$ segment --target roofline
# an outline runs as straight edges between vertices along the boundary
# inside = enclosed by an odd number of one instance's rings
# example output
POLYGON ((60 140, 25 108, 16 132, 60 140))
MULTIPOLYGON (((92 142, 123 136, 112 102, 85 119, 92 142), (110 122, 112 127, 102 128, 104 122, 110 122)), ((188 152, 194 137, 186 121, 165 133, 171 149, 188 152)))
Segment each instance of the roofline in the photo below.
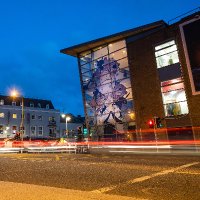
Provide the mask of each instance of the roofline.
POLYGON ((167 24, 162 20, 160 20, 155 22, 141 26, 131 29, 117 33, 107 36, 103 37, 93 40, 83 43, 76 45, 63 49, 60 50, 60 52, 66 54, 76 57, 80 53, 86 51, 90 49, 95 48, 104 44, 112 43, 113 42, 135 35, 139 33, 153 29, 160 27, 164 25, 167 26, 167 24))

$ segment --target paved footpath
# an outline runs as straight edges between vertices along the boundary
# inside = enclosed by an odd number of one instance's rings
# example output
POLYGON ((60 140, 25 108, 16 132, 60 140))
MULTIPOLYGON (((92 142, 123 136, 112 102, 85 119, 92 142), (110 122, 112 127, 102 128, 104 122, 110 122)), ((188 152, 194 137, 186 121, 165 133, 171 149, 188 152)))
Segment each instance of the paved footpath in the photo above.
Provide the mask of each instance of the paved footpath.
POLYGON ((7 182, 0 181, 1 200, 143 200, 136 198, 119 196, 115 195, 110 195, 99 193, 80 191, 76 190, 66 189, 51 187, 41 186, 29 184, 23 184, 19 183, 7 182))

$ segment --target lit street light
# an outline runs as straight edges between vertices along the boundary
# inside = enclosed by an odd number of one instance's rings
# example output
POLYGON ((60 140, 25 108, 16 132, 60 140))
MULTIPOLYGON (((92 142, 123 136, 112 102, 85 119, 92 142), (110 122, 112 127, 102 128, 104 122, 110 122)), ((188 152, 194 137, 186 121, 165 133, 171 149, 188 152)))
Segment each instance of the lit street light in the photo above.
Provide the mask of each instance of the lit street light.
MULTIPOLYGON (((21 96, 22 101, 21 102, 22 110, 22 114, 20 128, 20 133, 21 141, 23 141, 24 127, 24 98, 25 97, 21 96)), ((14 98, 19 97, 19 92, 17 90, 13 89, 11 92, 11 96, 14 98)))
POLYGON ((62 118, 65 118, 66 122, 66 134, 68 138, 68 121, 72 120, 71 119, 70 117, 64 114, 62 114, 62 118))

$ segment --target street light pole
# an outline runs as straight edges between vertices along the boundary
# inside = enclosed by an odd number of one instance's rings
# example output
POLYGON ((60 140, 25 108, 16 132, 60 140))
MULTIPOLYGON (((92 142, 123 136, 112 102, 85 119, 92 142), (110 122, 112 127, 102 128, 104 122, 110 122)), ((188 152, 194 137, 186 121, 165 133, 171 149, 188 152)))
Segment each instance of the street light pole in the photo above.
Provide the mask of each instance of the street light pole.
POLYGON ((68 120, 69 122, 71 118, 68 116, 66 116, 66 133, 68 138, 68 120))
POLYGON ((72 120, 71 119, 70 117, 64 114, 62 114, 62 117, 65 118, 66 128, 65 127, 66 131, 65 129, 66 133, 67 138, 68 136, 68 121, 72 120))
POLYGON ((22 117, 20 127, 20 132, 21 130, 20 134, 22 143, 23 141, 24 127, 24 99, 22 95, 22 106, 21 104, 22 108, 22 117))
MULTIPOLYGON (((21 99, 22 113, 22 117, 20 125, 20 138, 22 143, 23 143, 23 139, 24 127, 24 98, 22 95, 21 97, 22 101, 21 99)), ((17 90, 13 89, 11 92, 11 96, 14 98, 19 96, 19 92, 17 90)), ((23 148, 21 148, 21 153, 23 153, 23 148)))

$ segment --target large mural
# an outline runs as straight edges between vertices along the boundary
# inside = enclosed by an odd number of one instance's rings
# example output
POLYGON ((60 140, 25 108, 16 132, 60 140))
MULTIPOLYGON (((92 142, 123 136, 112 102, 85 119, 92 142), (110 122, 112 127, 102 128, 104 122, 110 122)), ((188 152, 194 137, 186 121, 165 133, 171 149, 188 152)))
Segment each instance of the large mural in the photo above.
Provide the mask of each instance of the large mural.
MULTIPOLYGON (((85 102, 86 111, 88 123, 91 126, 100 125, 111 124, 115 125, 120 123, 121 124, 130 120, 129 114, 133 111, 133 102, 131 85, 130 80, 130 76, 127 57, 126 48, 125 46, 118 50, 115 44, 115 51, 107 54, 107 50, 104 49, 103 52, 100 48, 100 57, 94 60, 94 52, 84 58, 85 65, 81 66, 82 76, 82 80, 85 102), (102 54, 106 54, 103 57, 102 54)), ((109 45, 105 48, 107 48, 109 53, 109 45)))

